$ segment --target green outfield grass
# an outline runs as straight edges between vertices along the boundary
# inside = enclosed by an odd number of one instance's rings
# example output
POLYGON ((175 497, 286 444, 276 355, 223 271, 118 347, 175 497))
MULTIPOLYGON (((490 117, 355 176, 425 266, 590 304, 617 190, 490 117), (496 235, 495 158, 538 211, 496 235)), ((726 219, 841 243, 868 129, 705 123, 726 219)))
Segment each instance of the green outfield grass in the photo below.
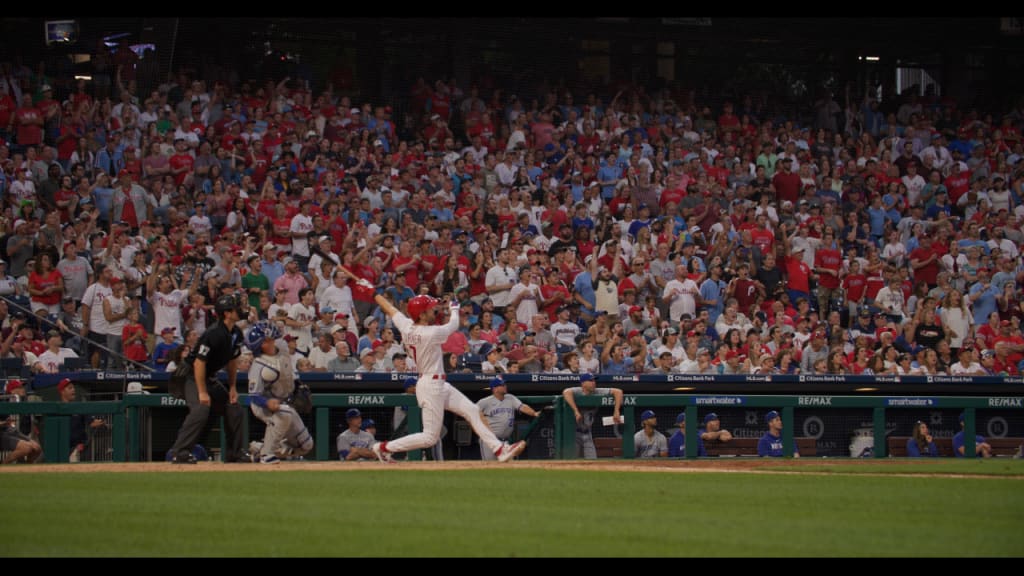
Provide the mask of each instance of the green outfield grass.
POLYGON ((1024 480, 1017 478, 919 478, 851 475, 623 472, 498 468, 487 470, 426 471, 416 470, 314 471, 155 473, 8 474, 3 477, 5 496, 0 505, 0 553, 4 556, 346 556, 503 556, 1018 556, 1024 554, 1024 480))
POLYGON ((1003 458, 970 460, 946 458, 947 459, 899 458, 875 463, 870 459, 858 460, 840 460, 830 464, 827 460, 819 464, 792 466, 784 464, 762 468, 762 470, 812 472, 846 474, 960 474, 995 476, 1024 476, 1024 460, 1003 458))

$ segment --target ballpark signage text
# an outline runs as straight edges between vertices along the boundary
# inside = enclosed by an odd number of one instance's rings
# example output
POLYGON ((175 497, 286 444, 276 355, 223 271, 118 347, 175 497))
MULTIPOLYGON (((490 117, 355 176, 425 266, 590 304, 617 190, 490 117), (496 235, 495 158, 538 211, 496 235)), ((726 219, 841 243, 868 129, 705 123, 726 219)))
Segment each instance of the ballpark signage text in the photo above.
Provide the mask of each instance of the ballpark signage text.
POLYGON ((385 403, 383 395, 350 395, 348 398, 348 405, 384 405, 385 403))
POLYGON ((735 397, 716 396, 712 397, 694 397, 693 402, 697 405, 742 405, 745 401, 745 397, 735 397))
POLYGON ((832 396, 802 396, 798 398, 798 405, 805 406, 832 406, 832 396))
POLYGON ((937 404, 937 400, 933 398, 887 398, 885 403, 889 406, 932 406, 937 404))
POLYGON ((1022 404, 1022 398, 988 398, 988 407, 1014 407, 1019 408, 1024 407, 1022 404))

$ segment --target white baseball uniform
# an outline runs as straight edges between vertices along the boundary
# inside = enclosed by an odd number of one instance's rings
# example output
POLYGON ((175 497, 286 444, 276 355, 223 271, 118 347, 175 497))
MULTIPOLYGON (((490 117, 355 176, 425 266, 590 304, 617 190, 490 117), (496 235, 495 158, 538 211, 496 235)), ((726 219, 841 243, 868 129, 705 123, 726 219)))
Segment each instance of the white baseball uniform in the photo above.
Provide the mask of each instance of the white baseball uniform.
POLYGON ((423 431, 405 436, 387 443, 386 447, 389 452, 404 452, 433 446, 440 439, 445 409, 455 413, 468 421, 484 446, 492 452, 498 451, 503 444, 483 421, 476 405, 457 389, 448 383, 444 371, 441 346, 459 326, 458 306, 453 306, 450 321, 443 326, 427 326, 416 324, 405 314, 398 312, 392 316, 393 325, 401 332, 404 347, 420 372, 416 388, 417 402, 422 411, 423 431))

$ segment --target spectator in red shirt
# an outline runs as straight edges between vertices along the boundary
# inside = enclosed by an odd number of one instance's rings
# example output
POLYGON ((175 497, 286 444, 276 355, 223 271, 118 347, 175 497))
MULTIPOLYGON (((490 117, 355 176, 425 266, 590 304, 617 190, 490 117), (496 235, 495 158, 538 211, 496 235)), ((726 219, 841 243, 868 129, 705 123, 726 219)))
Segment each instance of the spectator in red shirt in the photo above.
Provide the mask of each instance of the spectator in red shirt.
POLYGON ((794 203, 798 201, 801 185, 800 176, 792 172, 792 158, 786 157, 780 160, 782 167, 780 171, 776 173, 772 179, 772 184, 776 191, 776 201, 780 203, 787 200, 794 203))
POLYGON ((1000 334, 994 338, 994 346, 997 350, 1001 345, 1006 347, 1008 362, 1016 368, 1021 361, 1024 360, 1024 340, 1021 336, 1019 327, 1014 327, 1012 322, 1008 320, 1000 320, 1000 334))
POLYGON ((783 233, 785 248, 787 255, 784 260, 784 270, 787 278, 785 283, 790 302, 797 302, 800 297, 809 301, 810 297, 809 279, 811 272, 810 268, 803 260, 804 249, 800 247, 791 247, 789 240, 783 233))
POLYGON ((32 98, 30 94, 24 94, 22 98, 22 105, 16 109, 10 121, 10 130, 16 130, 16 140, 18 145, 23 148, 27 146, 37 146, 42 143, 44 118, 42 114, 32 103, 32 98))
POLYGON ((824 314, 829 308, 829 304, 839 287, 842 270, 842 254, 835 240, 833 230, 829 228, 824 231, 821 243, 815 252, 815 272, 818 276, 818 309, 820 314, 824 314))
POLYGON ((914 271, 914 281, 926 283, 930 289, 937 286, 937 276, 939 272, 939 259, 941 254, 933 248, 930 236, 922 236, 919 247, 912 251, 908 256, 911 267, 914 271))

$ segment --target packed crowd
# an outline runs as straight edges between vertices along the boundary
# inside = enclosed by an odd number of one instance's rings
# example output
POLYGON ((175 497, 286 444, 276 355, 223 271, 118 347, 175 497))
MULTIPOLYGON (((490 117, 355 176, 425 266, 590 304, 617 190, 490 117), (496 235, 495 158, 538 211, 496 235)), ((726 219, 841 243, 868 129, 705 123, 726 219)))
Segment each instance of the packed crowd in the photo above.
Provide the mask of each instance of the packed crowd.
POLYGON ((416 367, 373 298, 380 292, 400 309, 416 294, 460 300, 461 328, 443 346, 449 371, 740 374, 1019 374, 1023 357, 1020 242, 1024 239, 1022 107, 995 118, 941 99, 914 96, 840 106, 825 96, 797 118, 784 118, 750 95, 713 111, 684 93, 628 87, 606 99, 553 88, 528 101, 501 91, 461 90, 454 81, 416 82, 409 93, 395 96, 409 114, 397 122, 389 105, 362 102, 292 80, 232 86, 181 75, 149 93, 138 93, 127 61, 108 87, 79 80, 64 94, 55 91, 46 75, 9 65, 0 79, 0 190, 3 200, 0 276, 1 357, 19 358, 35 372, 59 372, 74 364, 123 368, 128 360, 164 371, 181 361, 213 319, 212 303, 221 295, 242 291, 250 304, 242 328, 264 318, 280 323, 297 371, 412 372, 416 367))

